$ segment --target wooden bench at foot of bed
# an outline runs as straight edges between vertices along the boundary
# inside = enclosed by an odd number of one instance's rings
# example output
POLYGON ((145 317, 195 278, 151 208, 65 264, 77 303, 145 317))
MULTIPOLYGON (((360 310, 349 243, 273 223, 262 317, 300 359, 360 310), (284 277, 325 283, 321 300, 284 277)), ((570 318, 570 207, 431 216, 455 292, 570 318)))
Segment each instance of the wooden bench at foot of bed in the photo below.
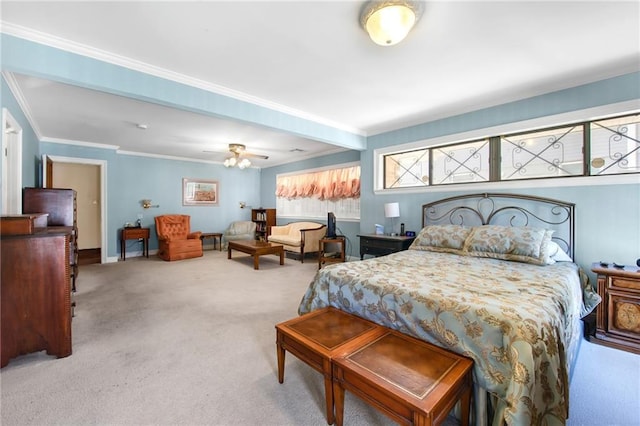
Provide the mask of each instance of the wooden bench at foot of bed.
POLYGON ((440 424, 453 408, 457 401, 461 400, 461 418, 463 426, 468 424, 472 384, 472 360, 333 308, 324 308, 276 325, 277 334, 278 380, 283 384, 285 350, 290 352, 310 366, 324 374, 327 420, 329 424, 343 425, 344 393, 347 389, 398 423, 422 426, 440 424))

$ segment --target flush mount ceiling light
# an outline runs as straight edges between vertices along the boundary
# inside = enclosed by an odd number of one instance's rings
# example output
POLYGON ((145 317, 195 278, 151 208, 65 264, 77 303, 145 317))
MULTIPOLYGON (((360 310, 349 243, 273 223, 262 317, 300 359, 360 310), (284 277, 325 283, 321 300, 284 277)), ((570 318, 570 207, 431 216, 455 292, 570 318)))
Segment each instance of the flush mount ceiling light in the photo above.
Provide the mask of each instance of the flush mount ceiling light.
POLYGON ((423 10, 423 5, 421 1, 401 0, 369 0, 363 7, 360 17, 360 22, 362 26, 367 32, 372 40, 378 45, 387 46, 395 45, 404 39, 415 24, 421 17, 423 10))

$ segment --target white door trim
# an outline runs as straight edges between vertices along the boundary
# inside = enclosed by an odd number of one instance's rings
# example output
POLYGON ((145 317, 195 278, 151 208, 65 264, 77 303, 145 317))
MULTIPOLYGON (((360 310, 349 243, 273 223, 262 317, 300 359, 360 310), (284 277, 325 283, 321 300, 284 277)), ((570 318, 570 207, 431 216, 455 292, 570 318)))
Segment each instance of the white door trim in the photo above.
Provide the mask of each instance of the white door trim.
POLYGON ((1 179, 2 199, 2 214, 22 214, 22 146, 23 130, 7 108, 2 108, 2 175, 1 179))
POLYGON ((46 163, 47 158, 53 162, 82 164, 89 165, 97 165, 100 169, 100 193, 101 235, 100 241, 101 249, 101 263, 116 262, 117 256, 111 260, 107 257, 108 251, 107 226, 108 222, 107 217, 107 161, 94 159, 72 157, 54 156, 45 154, 42 159, 43 169, 43 187, 46 187, 46 163))

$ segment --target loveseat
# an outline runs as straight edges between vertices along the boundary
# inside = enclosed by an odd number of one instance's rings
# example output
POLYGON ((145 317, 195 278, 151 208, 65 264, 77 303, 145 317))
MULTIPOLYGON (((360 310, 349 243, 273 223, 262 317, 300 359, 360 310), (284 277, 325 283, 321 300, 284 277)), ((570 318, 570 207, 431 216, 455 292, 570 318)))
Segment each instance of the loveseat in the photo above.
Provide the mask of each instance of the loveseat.
POLYGON ((169 214, 155 217, 156 230, 159 243, 158 256, 164 260, 169 261, 199 257, 203 256, 203 251, 200 231, 190 232, 190 215, 169 214))
POLYGON ((222 246, 223 250, 227 250, 229 241, 248 240, 255 240, 256 223, 252 221, 233 221, 224 232, 222 236, 222 246))
POLYGON ((285 251, 295 253, 300 255, 301 261, 303 264, 305 253, 319 252, 319 240, 325 236, 326 230, 326 225, 313 222, 293 222, 286 225, 271 227, 271 233, 268 237, 268 241, 274 243, 282 244, 285 251))

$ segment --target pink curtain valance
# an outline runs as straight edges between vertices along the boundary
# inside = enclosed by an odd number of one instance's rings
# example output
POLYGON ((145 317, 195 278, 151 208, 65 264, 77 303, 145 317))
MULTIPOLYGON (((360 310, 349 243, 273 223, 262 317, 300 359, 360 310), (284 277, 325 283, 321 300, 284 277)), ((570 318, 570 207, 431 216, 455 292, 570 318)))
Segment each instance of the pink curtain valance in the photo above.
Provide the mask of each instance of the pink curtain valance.
POLYGON ((350 198, 359 198, 360 194, 360 166, 354 166, 345 168, 304 174, 279 177, 277 179, 276 196, 289 199, 312 197, 322 200, 326 200, 350 198))

